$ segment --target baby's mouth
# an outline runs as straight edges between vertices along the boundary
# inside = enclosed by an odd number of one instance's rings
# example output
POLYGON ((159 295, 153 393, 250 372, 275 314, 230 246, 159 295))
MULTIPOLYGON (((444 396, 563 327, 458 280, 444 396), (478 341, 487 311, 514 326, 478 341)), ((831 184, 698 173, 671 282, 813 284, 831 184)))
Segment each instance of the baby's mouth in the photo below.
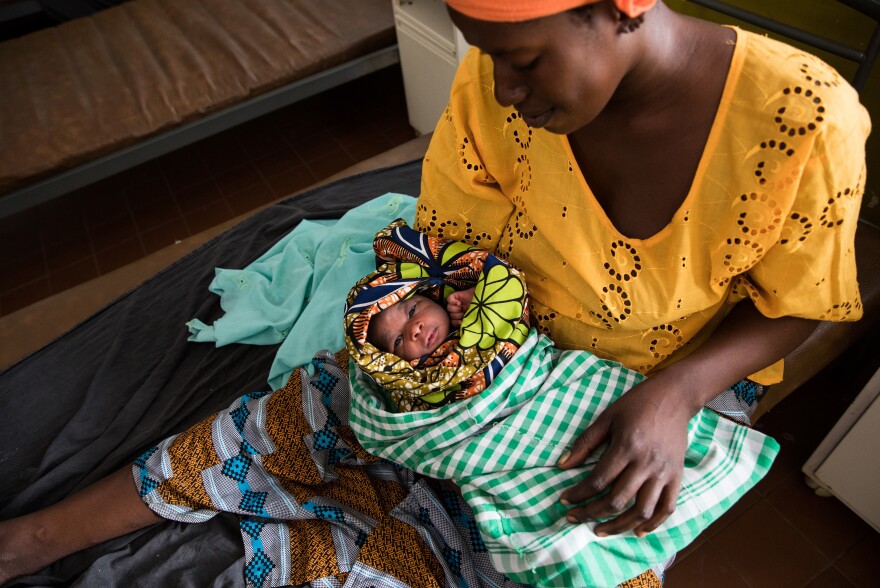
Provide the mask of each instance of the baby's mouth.
POLYGON ((425 339, 425 345, 430 348, 433 344, 437 336, 437 327, 432 327, 430 332, 427 335, 425 339))

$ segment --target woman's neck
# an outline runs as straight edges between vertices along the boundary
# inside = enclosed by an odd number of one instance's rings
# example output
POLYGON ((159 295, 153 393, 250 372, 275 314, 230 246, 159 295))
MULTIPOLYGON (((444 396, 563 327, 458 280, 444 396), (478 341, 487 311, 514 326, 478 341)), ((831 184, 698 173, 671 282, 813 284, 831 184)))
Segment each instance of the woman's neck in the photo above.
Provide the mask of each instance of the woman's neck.
POLYGON ((712 84, 706 82, 717 79, 719 71, 728 69, 718 67, 724 58, 723 53, 732 54, 734 34, 729 30, 714 24, 681 15, 669 9, 661 1, 647 16, 652 20, 632 34, 641 35, 634 50, 633 66, 621 81, 617 90, 602 113, 584 129, 589 134, 611 130, 618 132, 629 130, 640 135, 667 132, 672 121, 679 118, 676 113, 690 111, 693 105, 702 105, 708 102, 706 94, 713 92, 712 84), (730 47, 724 46, 730 40, 730 47))

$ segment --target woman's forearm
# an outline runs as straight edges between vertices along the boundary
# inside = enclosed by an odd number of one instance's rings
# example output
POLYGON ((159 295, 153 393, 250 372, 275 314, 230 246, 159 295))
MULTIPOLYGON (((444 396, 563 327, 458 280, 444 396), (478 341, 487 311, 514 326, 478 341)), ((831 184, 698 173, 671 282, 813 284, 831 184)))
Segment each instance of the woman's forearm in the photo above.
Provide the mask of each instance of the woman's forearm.
POLYGON ((769 318, 761 314, 750 301, 743 301, 734 308, 708 340, 690 355, 658 373, 657 377, 673 379, 683 383, 689 406, 694 414, 709 401, 728 387, 783 358, 805 341, 818 325, 817 321, 791 317, 769 318))

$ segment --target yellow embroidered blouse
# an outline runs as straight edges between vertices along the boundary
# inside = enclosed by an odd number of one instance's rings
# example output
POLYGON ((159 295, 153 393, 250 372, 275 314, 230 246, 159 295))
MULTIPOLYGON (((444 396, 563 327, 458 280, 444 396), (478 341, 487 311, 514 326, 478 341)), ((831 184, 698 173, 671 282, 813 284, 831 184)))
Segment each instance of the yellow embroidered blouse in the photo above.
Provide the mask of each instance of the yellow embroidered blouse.
MULTIPOLYGON (((424 164, 415 228, 444 238, 462 240, 490 250, 525 271, 537 325, 562 348, 582 348, 645 373, 669 361, 677 360, 706 339, 736 302, 748 297, 766 317, 794 316, 824 320, 858 320, 862 309, 857 287, 853 243, 865 175, 865 142, 871 124, 853 89, 817 57, 769 39, 737 29, 737 42, 722 99, 691 188, 669 225, 647 240, 623 237, 610 222, 579 171, 566 136, 528 127, 513 109, 500 107, 494 99, 491 59, 472 48, 458 70, 448 106, 435 131, 424 164)), ((781 362, 751 377, 765 385, 781 380, 781 362)))

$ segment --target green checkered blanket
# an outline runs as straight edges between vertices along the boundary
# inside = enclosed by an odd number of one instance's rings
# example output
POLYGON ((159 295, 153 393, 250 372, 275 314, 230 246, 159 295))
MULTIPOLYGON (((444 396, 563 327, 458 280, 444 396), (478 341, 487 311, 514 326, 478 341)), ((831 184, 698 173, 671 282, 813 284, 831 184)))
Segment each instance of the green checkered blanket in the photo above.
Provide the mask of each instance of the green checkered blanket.
POLYGON ((641 539, 631 533, 601 538, 593 534, 594 524, 571 524, 565 520, 566 508, 558 502, 561 491, 586 476, 599 456, 579 469, 563 471, 553 465, 595 417, 644 376, 584 351, 558 351, 547 337, 532 331, 525 343, 482 394, 429 411, 399 413, 386 411, 383 394, 365 374, 353 366, 349 373, 352 382, 351 425, 365 450, 430 477, 455 481, 472 510, 495 567, 515 581, 542 586, 614 586, 668 559, 686 546, 766 474, 780 446, 772 439, 704 409, 690 421, 682 487, 675 511, 656 531, 641 539))

